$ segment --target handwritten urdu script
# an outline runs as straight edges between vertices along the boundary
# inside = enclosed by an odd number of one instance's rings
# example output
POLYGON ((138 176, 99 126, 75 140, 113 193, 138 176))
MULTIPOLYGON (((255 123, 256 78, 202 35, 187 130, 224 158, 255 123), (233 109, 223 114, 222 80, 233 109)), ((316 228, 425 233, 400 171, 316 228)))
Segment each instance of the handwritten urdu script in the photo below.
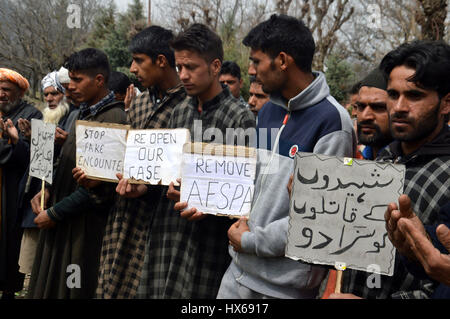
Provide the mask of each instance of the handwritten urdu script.
POLYGON ((405 169, 403 165, 351 159, 299 152, 295 159, 294 179, 290 207, 290 218, 286 256, 298 260, 319 264, 335 265, 336 262, 345 264, 347 268, 369 271, 392 276, 395 260, 395 249, 387 237, 384 218, 385 211, 389 202, 397 202, 398 197, 403 193, 403 188, 405 169))

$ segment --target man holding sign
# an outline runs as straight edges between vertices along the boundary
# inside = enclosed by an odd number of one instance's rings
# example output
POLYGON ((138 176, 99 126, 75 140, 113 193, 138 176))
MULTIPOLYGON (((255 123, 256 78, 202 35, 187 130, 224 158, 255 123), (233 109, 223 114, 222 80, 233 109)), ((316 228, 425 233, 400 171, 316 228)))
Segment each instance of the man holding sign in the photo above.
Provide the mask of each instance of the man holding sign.
MULTIPOLYGON (((78 187, 72 176, 72 171, 75 167, 76 142, 75 127, 74 123, 62 148, 60 157, 51 188, 45 190, 45 197, 46 203, 43 211, 40 207, 40 193, 35 196, 32 203, 34 212, 38 215, 35 220, 41 230, 30 282, 29 298, 93 298, 97 281, 99 257, 101 245, 107 214, 110 208, 111 202, 96 202, 85 188, 78 187), (74 275, 77 280, 70 280, 73 271, 78 272, 74 275)), ((75 53, 70 56, 65 65, 69 71, 70 81, 68 89, 76 102, 80 103, 80 111, 78 119, 90 121, 125 124, 125 113, 123 109, 123 102, 114 102, 114 94, 107 89, 107 83, 110 71, 109 61, 104 53, 96 49, 88 48, 75 53)), ((103 192, 113 194, 113 185, 98 182, 96 187, 103 192)))
MULTIPOLYGON (((434 224, 440 218, 439 211, 450 199, 450 170, 450 133, 447 121, 450 111, 450 84, 448 77, 450 70, 450 45, 440 42, 416 41, 399 47, 386 55, 381 62, 380 68, 388 78, 387 93, 388 91, 387 107, 392 135, 395 140, 379 154, 377 160, 405 164, 406 168, 404 192, 411 200, 411 207, 424 225, 434 224)), ((378 286, 371 285, 372 274, 354 271, 344 272, 343 291, 365 298, 412 298, 423 293, 417 294, 412 291, 420 291, 421 285, 418 279, 409 274, 401 263, 397 262, 393 277, 380 276, 378 286)), ((339 298, 348 296, 334 296, 339 298)))
MULTIPOLYGON (((42 156, 44 149, 48 151, 50 145, 44 148, 42 147, 51 142, 54 146, 53 158, 50 160, 47 156, 47 162, 53 169, 53 161, 57 158, 68 131, 77 114, 76 108, 70 104, 65 96, 66 92, 59 76, 59 72, 53 71, 46 75, 41 82, 41 87, 43 92, 46 105, 43 111, 43 123, 49 123, 44 126, 36 124, 40 122, 35 121, 35 134, 33 146, 37 154, 32 154, 31 159, 43 160, 42 156), (52 140, 44 139, 45 135, 41 133, 43 128, 48 128, 56 123, 58 128, 54 129, 52 140)), ((21 250, 19 259, 20 271, 26 274, 30 274, 32 269, 39 233, 39 229, 34 222, 36 215, 33 213, 30 202, 34 195, 40 191, 42 187, 42 174, 37 174, 35 168, 31 168, 30 173, 23 176, 20 182, 19 189, 20 196, 19 203, 22 220, 22 226, 24 229, 21 246, 21 250)), ((19 126, 23 131, 28 132, 31 128, 31 123, 25 119, 19 122, 19 126)), ((51 184, 52 180, 51 176, 47 182, 51 184)), ((50 137, 51 131, 46 134, 50 137)))
MULTIPOLYGON (((150 221, 154 217, 155 203, 159 201, 163 187, 159 186, 149 186, 142 184, 131 184, 119 174, 120 180, 116 189, 118 194, 112 212, 109 214, 101 251, 100 269, 96 294, 97 298, 134 298, 137 292, 145 254, 145 249, 150 221)), ((143 86, 148 89, 134 99, 127 114, 127 119, 132 128, 139 131, 130 132, 136 144, 144 143, 148 140, 152 141, 155 134, 150 131, 140 131, 144 129, 166 128, 173 110, 186 96, 175 69, 175 63, 174 54, 169 45, 169 41, 173 38, 172 32, 158 26, 150 26, 139 33, 131 40, 130 49, 133 56, 133 61, 129 71, 135 74, 143 86)))
POLYGON ((324 267, 301 263, 284 257, 287 240, 289 205, 289 198, 285 187, 293 170, 293 158, 298 151, 311 152, 329 155, 352 156, 356 142, 352 124, 348 113, 330 95, 324 74, 311 71, 315 45, 311 32, 302 21, 283 15, 273 15, 270 19, 253 28, 244 39, 243 43, 251 48, 249 74, 255 76, 257 82, 261 82, 263 90, 270 94, 270 100, 258 114, 258 129, 260 134, 265 130, 268 134, 259 139, 259 173, 256 178, 255 187, 255 197, 248 222, 243 219, 232 225, 228 232, 232 262, 222 280, 217 298, 314 298, 326 271, 324 267), (274 129, 278 132, 275 140, 269 135, 274 129), (264 146, 269 150, 264 152, 264 146))
MULTIPOLYGON (((221 278, 229 262, 226 232, 231 223, 227 217, 206 216, 202 219, 192 222, 182 218, 173 211, 173 203, 162 197, 157 208, 149 235, 146 261, 140 287, 140 297, 149 298, 215 298, 221 278)), ((247 109, 242 107, 232 95, 227 87, 220 84, 219 77, 223 56, 222 40, 205 25, 195 24, 174 38, 171 45, 175 52, 176 66, 188 97, 174 109, 169 125, 172 128, 188 128, 193 141, 223 143, 227 128, 232 129, 240 128, 244 130, 255 126, 254 115, 247 109)), ((195 209, 187 209, 180 214, 189 219, 195 215, 195 209)), ((187 205, 176 208, 184 209, 187 205)))

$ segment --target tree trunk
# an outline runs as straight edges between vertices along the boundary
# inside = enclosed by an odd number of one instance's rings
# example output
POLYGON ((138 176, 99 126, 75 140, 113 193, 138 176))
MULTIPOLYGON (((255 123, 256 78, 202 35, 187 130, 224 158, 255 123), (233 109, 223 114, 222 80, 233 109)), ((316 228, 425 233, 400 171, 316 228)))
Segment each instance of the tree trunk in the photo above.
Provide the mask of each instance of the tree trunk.
POLYGON ((415 18, 417 22, 421 27, 422 35, 423 39, 430 40, 441 40, 444 38, 445 28, 445 23, 447 12, 447 0, 418 0, 421 6, 422 11, 417 13, 415 18))

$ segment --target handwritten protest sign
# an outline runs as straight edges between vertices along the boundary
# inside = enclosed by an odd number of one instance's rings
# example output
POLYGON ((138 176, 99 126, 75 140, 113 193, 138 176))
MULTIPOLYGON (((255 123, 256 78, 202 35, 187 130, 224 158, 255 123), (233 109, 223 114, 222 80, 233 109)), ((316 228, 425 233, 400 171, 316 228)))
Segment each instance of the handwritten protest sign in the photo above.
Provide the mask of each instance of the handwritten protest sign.
POLYGON ((123 163, 126 145, 126 139, 129 126, 109 123, 103 123, 77 120, 76 125, 76 165, 84 170, 87 176, 91 179, 96 179, 117 182, 118 180, 116 176, 117 173, 123 173, 123 163))
POLYGON ((56 124, 45 123, 41 120, 35 119, 31 119, 31 134, 30 157, 30 162, 29 175, 45 181, 50 184, 52 183, 54 148, 54 143, 56 124))
POLYGON ((185 129, 151 129, 149 130, 130 130, 128 135, 124 168, 124 177, 130 179, 130 183, 140 182, 143 183, 168 185, 172 182, 177 185, 176 179, 181 177, 181 161, 183 145, 190 140, 189 130, 185 129))
POLYGON ((190 143, 185 145, 183 152, 181 195, 181 201, 188 201, 188 207, 194 207, 204 213, 234 217, 246 216, 249 215, 254 192, 254 182, 256 170, 256 149, 237 146, 233 146, 217 144, 190 143))
POLYGON ((403 193, 403 188, 405 169, 403 165, 342 158, 298 152, 295 159, 294 179, 290 207, 290 217, 286 257, 311 263, 333 265, 340 262, 350 268, 392 276, 394 268, 395 249, 387 237, 387 232, 385 228, 384 213, 389 202, 397 202, 398 197, 403 193))

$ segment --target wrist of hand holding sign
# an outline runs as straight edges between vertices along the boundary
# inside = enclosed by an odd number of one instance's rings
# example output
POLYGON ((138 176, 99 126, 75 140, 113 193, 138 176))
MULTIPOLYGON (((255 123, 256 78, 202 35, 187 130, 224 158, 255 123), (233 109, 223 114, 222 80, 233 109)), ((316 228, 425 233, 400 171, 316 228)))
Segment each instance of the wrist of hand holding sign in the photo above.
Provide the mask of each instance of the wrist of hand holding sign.
POLYGON ((249 232, 250 230, 247 223, 247 218, 243 217, 242 217, 230 227, 228 231, 229 243, 233 248, 235 251, 239 252, 243 252, 241 242, 242 236, 245 232, 249 232))
POLYGON ((123 178, 123 175, 119 173, 115 174, 119 180, 119 182, 116 188, 116 192, 121 196, 128 198, 137 198, 142 196, 146 194, 148 190, 147 186, 143 184, 132 184, 128 183, 128 179, 123 178))
MULTIPOLYGON (((169 185, 168 191, 166 195, 168 199, 176 202, 174 206, 174 211, 180 211, 180 217, 187 219, 189 221, 196 221, 204 219, 207 216, 195 208, 191 208, 187 209, 189 203, 185 202, 180 202, 180 191, 176 189, 172 181, 169 185)), ((181 186, 181 179, 177 179, 177 181, 181 186)))
POLYGON ((57 224, 48 216, 47 211, 48 210, 41 210, 40 212, 34 220, 34 221, 38 227, 38 228, 43 229, 48 229, 53 227, 57 224))
MULTIPOLYGON (((166 195, 168 199, 173 200, 171 201, 179 202, 180 200, 180 193, 179 189, 176 189, 173 182, 172 181, 169 185, 169 187, 166 195)), ((177 181, 181 186, 181 179, 179 178, 178 177, 177 181)))
POLYGON ((189 203, 185 202, 176 202, 174 206, 174 210, 176 211, 180 211, 180 217, 187 219, 189 221, 196 221, 201 220, 205 218, 207 214, 200 212, 195 208, 191 208, 187 209, 189 203))
POLYGON ((101 181, 89 179, 82 169, 78 167, 75 167, 72 171, 73 177, 79 185, 84 187, 88 189, 93 188, 101 184, 101 181))
MULTIPOLYGON (((37 215, 41 212, 41 191, 40 191, 32 198, 31 203, 31 207, 33 212, 37 215)), ((48 188, 45 188, 44 193, 44 209, 48 208, 47 207, 47 203, 50 197, 50 192, 48 188)))

